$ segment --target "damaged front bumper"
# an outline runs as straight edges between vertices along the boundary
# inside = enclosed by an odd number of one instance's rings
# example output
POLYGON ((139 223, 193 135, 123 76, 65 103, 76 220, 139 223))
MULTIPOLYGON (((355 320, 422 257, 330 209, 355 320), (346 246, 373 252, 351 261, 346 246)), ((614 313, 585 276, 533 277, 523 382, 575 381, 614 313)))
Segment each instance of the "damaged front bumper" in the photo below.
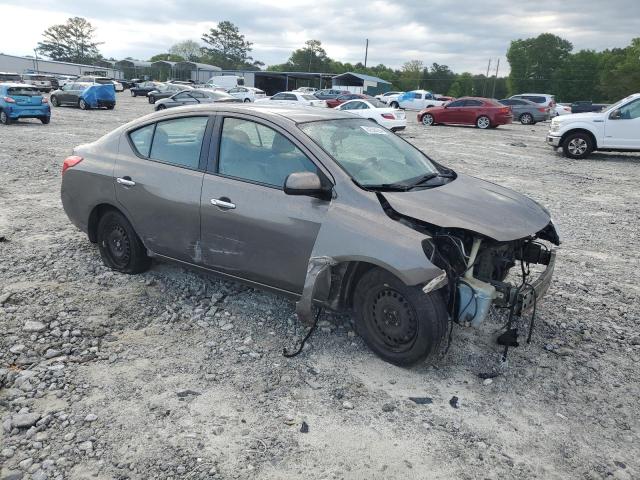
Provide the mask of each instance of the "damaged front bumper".
POLYGON ((555 266, 556 254, 555 250, 551 250, 549 262, 545 270, 541 273, 539 277, 529 284, 530 288, 525 288, 518 292, 516 296, 516 300, 514 306, 514 315, 521 315, 529 310, 536 305, 539 300, 545 295, 549 288, 552 280, 555 266))

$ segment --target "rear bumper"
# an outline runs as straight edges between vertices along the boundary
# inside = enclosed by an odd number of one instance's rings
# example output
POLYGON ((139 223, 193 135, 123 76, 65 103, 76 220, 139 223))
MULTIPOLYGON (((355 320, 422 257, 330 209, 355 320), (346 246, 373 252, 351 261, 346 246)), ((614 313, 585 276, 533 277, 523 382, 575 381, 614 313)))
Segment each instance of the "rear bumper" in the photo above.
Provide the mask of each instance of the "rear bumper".
POLYGON ((503 125, 512 123, 514 118, 513 115, 509 114, 507 115, 498 115, 494 117, 493 123, 499 125, 503 125))
POLYGON ((100 107, 104 108, 112 106, 115 106, 116 102, 112 100, 97 100, 97 105, 100 109, 100 107))
POLYGON ((33 118, 50 117, 51 113, 49 107, 45 108, 33 107, 35 108, 24 107, 16 108, 14 107, 9 110, 7 110, 8 116, 13 119, 22 118, 33 118))

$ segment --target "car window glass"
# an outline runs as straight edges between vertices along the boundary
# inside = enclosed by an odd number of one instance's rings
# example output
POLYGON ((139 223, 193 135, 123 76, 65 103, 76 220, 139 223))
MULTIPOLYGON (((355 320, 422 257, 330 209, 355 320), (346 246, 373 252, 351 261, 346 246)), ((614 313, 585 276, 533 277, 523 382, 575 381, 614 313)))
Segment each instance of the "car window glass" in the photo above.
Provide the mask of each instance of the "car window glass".
POLYGON ((177 100, 187 100, 191 98, 189 94, 186 92, 182 92, 177 94, 172 97, 177 100))
POLYGON ((298 101, 298 97, 294 94, 285 94, 284 98, 285 100, 298 101))
POLYGON ((271 100, 284 100, 285 98, 285 94, 281 93, 279 93, 271 97, 271 100))
POLYGON ((457 100, 451 102, 446 106, 451 107, 459 107, 463 106, 465 101, 463 100, 457 100))
POLYGON ((207 117, 187 117, 158 122, 157 124, 152 143, 150 158, 175 165, 194 169, 198 169, 201 148, 208 119, 207 117))
POLYGON ((525 96, 524 98, 528 100, 532 101, 536 103, 545 103, 546 101, 545 97, 539 96, 525 96))
POLYGON ((640 99, 638 99, 620 108, 620 114, 619 119, 634 119, 640 117, 640 99))
POLYGON ((221 174, 283 188, 286 177, 291 173, 306 171, 317 172, 316 165, 288 139, 271 128, 255 122, 233 118, 225 118, 223 125, 220 146, 218 171, 221 174))
POLYGON ((477 106, 481 106, 482 104, 482 102, 477 100, 466 100, 465 102, 465 106, 470 107, 477 106))
POLYGON ((152 124, 136 130, 130 133, 129 136, 133 144, 136 151, 141 155, 148 158, 155 124, 152 124))
POLYGON ((188 94, 192 97, 197 98, 207 98, 207 96, 202 92, 196 91, 192 91, 188 94))

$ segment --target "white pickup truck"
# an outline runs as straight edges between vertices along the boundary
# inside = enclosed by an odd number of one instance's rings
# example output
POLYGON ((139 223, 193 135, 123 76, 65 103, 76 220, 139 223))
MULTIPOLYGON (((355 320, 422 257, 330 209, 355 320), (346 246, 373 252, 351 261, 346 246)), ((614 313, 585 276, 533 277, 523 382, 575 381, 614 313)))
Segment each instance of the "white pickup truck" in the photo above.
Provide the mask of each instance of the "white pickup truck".
POLYGON ((388 102, 391 107, 414 110, 420 110, 435 106, 441 106, 449 100, 438 100, 432 92, 424 90, 413 90, 400 95, 395 99, 388 102))
POLYGON ((553 118, 547 137, 547 143, 556 148, 561 147, 565 156, 575 159, 586 158, 592 151, 640 151, 640 93, 636 93, 612 105, 602 112, 577 113, 553 118))

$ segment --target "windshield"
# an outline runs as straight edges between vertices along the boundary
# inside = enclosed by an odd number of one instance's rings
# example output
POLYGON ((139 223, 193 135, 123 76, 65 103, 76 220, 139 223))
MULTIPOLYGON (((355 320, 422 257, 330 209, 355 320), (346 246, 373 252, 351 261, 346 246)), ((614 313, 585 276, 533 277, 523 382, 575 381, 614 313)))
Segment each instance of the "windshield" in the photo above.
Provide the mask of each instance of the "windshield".
POLYGON ((385 185, 407 185, 424 176, 438 173, 436 166, 420 151, 388 130, 377 125, 367 119, 345 119, 310 122, 299 125, 301 130, 323 149, 362 187, 369 187, 385 185))

